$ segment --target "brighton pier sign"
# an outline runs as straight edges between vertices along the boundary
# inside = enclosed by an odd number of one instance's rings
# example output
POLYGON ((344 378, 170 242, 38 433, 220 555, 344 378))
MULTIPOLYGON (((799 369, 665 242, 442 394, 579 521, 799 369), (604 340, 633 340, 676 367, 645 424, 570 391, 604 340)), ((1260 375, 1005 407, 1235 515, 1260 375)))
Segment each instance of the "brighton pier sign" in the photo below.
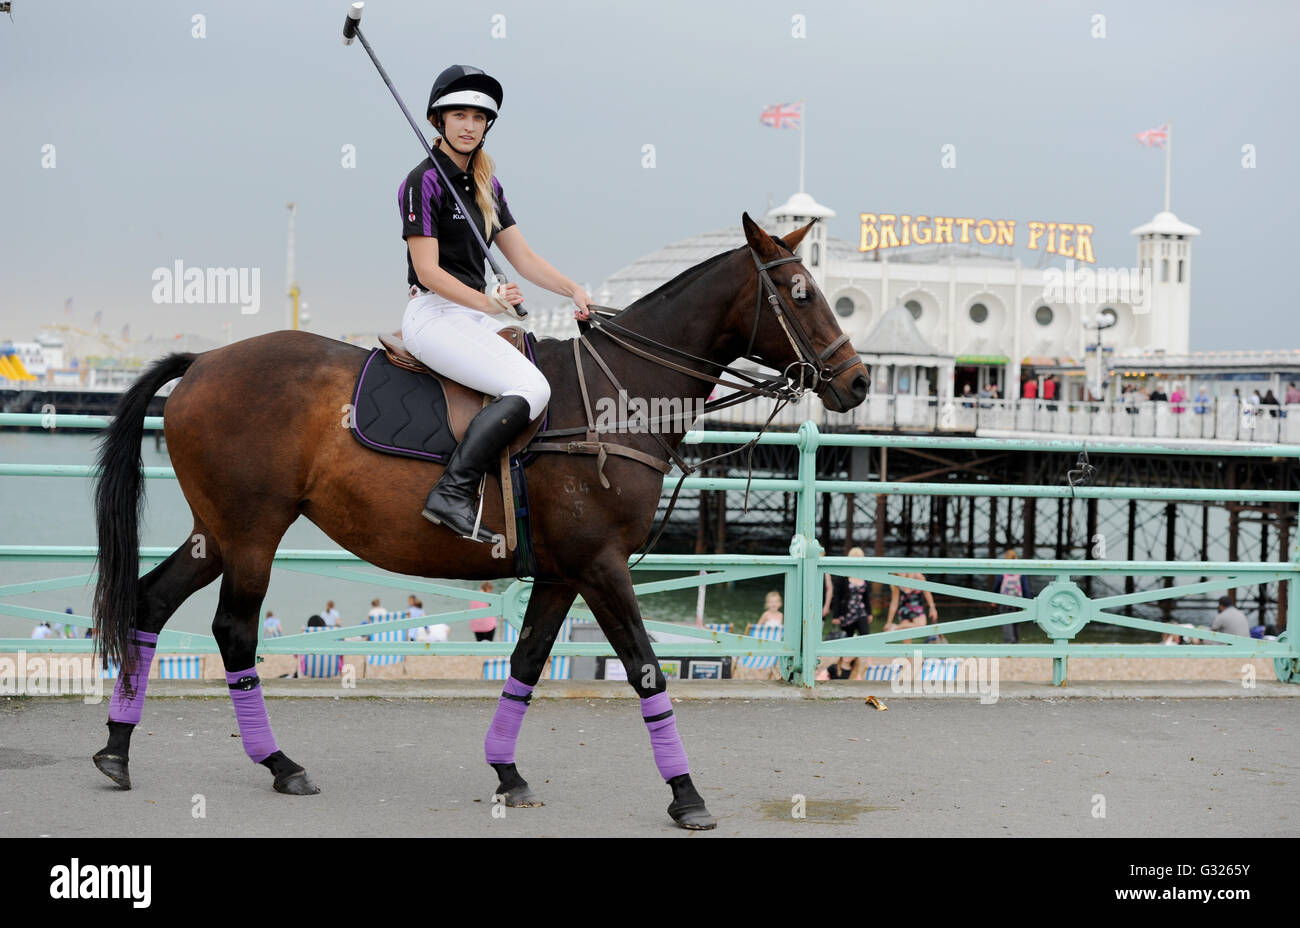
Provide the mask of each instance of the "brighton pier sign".
MULTIPOLYGON (((970 244, 1012 246, 1016 244, 1016 220, 895 214, 878 214, 863 212, 860 216, 861 227, 859 252, 870 252, 915 245, 948 244, 970 244)), ((1095 226, 1079 223, 1030 221, 1026 223, 1027 233, 1026 247, 1088 263, 1095 263, 1091 238, 1095 226)))

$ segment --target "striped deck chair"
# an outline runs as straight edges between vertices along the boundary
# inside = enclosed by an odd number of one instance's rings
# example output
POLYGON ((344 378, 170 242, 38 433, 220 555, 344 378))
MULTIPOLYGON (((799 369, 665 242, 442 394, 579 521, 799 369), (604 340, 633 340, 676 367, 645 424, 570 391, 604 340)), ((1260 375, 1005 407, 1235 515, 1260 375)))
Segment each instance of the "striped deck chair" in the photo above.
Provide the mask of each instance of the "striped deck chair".
MULTIPOLYGON (((556 680, 565 680, 570 679, 571 669, 570 664, 572 659, 567 655, 556 655, 552 654, 549 679, 556 680)), ((555 642, 569 642, 571 638, 572 626, 575 620, 574 616, 568 615, 564 621, 555 642)))
POLYGON ((893 663, 880 664, 870 665, 866 667, 863 679, 871 681, 887 681, 891 680, 895 677, 897 668, 893 663))
POLYGON ((955 681, 959 658, 931 658, 923 660, 921 672, 921 680, 955 681))
POLYGON ((159 679, 196 680, 202 678, 202 655, 178 655, 159 658, 157 662, 159 679))
POLYGON ((100 675, 101 679, 116 679, 119 674, 119 665, 111 661, 106 661, 101 664, 100 675))
MULTIPOLYGON (((401 628, 382 631, 376 631, 368 636, 368 641, 399 642, 408 640, 406 630, 401 628)), ((405 655, 395 654, 371 654, 366 657, 367 666, 387 666, 404 662, 405 655)), ((385 613, 374 619, 367 618, 366 624, 377 624, 395 621, 409 617, 409 613, 404 611, 385 613)))
MULTIPOLYGON (((483 680, 505 680, 511 675, 510 657, 487 658, 484 662, 483 673, 483 680)), ((499 622, 499 627, 503 629, 503 641, 510 643, 518 642, 518 630, 502 617, 499 622)))
POLYGON ((726 634, 731 633, 732 623, 706 623, 704 626, 705 629, 719 633, 726 634))
MULTIPOLYGON (((781 641, 783 637, 783 625, 754 625, 747 631, 746 636, 765 641, 781 641)), ((777 666, 778 658, 773 655, 761 655, 759 656, 743 656, 738 658, 740 666, 749 669, 771 669, 777 666)))
MULTIPOLYGON (((484 660, 484 680, 505 680, 510 676, 511 668, 509 656, 484 660)), ((569 655, 552 655, 548 679, 570 679, 571 669, 569 655)), ((563 622, 556 642, 570 642, 572 628, 575 618, 569 615, 563 622)), ((518 641, 518 632, 510 623, 503 620, 501 624, 504 628, 503 641, 511 643, 518 641)))
MULTIPOLYGON (((312 678, 331 678, 341 674, 344 661, 342 654, 308 654, 300 656, 300 672, 303 677, 312 678)), ((307 627, 306 632, 326 631, 325 627, 307 627)))

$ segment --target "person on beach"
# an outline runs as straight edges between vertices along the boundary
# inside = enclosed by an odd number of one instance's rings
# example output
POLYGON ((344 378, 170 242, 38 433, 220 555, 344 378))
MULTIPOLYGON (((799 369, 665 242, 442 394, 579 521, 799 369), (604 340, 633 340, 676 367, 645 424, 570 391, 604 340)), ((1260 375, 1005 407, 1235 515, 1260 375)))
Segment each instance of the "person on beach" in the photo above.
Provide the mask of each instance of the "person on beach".
MULTIPOLYGON (((887 632, 897 629, 926 626, 928 616, 933 622, 938 623, 937 610, 932 595, 929 591, 893 584, 891 588, 891 599, 886 622, 883 629, 887 632)), ((895 576, 906 579, 926 580, 923 573, 900 573, 895 576)), ((910 644, 912 639, 907 639, 903 644, 910 644)))
MULTIPOLYGON (((869 634, 871 618, 870 583, 859 577, 835 576, 830 580, 831 596, 829 606, 832 622, 844 637, 869 634)), ((867 661, 852 657, 841 657, 827 668, 829 679, 849 679, 854 677, 860 669, 864 675, 867 661)), ((847 556, 858 558, 866 557, 862 547, 855 546, 847 552, 847 556)))
MULTIPOLYGON (((476 641, 493 641, 497 625, 497 616, 485 616, 469 620, 469 628, 474 633, 476 641)), ((482 593, 493 593, 493 583, 489 581, 483 581, 479 588, 482 593)), ((485 601, 474 601, 470 603, 472 609, 486 607, 490 604, 485 601)))
POLYGON ((782 625, 784 619, 782 610, 783 602, 780 593, 773 591, 766 593, 764 610, 759 619, 758 625, 782 625))
MULTIPOLYGON (((995 584, 996 592, 1001 595, 1029 598, 1026 576, 1021 574, 1008 572, 999 576, 995 584)), ((1002 626, 1002 639, 1004 643, 1019 643, 1020 638, 1018 627, 1019 623, 1011 622, 1002 626)), ((1015 611, 1021 607, 999 604, 997 608, 997 613, 1007 613, 1015 611)), ((1004 554, 1003 558, 1013 560, 1019 557, 1014 549, 1008 549, 1004 554)), ((1010 571, 1013 565, 1008 565, 1010 571)))

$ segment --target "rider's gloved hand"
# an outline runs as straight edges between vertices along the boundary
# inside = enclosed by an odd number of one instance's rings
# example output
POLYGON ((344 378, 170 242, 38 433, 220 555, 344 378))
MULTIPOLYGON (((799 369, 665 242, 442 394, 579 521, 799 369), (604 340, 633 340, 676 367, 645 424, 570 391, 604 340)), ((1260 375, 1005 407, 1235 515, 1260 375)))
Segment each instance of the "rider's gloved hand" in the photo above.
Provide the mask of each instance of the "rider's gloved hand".
POLYGON ((523 297, 517 285, 512 283, 498 283, 488 288, 486 292, 493 309, 489 311, 505 313, 515 319, 522 319, 513 306, 523 302, 523 297))

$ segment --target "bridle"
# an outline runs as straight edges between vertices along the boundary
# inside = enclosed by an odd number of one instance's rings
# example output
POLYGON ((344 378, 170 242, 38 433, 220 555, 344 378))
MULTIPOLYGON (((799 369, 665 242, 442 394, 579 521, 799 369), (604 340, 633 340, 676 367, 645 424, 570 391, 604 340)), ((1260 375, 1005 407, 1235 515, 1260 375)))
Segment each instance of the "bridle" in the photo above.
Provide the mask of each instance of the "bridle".
POLYGON ((797 314, 790 311, 769 273, 771 268, 801 260, 797 255, 785 256, 763 263, 751 244, 749 250, 759 278, 753 323, 743 358, 762 367, 768 363, 752 354, 764 302, 770 307, 797 358, 779 372, 768 378, 756 377, 750 372, 702 358, 629 329, 613 321, 620 311, 592 305, 587 328, 598 329, 620 346, 661 366, 738 391, 735 395, 707 402, 703 411, 711 412, 746 401, 752 396, 760 396, 790 403, 810 392, 820 396, 835 378, 861 360, 855 355, 832 367, 827 360, 850 338, 844 332, 819 352, 797 314), (668 355, 719 369, 737 380, 728 381, 679 364, 632 345, 631 340, 668 355))
MULTIPOLYGON (((783 407, 810 392, 820 396, 836 377, 860 361, 856 354, 832 367, 827 359, 850 338, 843 333, 819 353, 797 315, 790 311, 768 272, 774 267, 800 260, 796 254, 762 262, 752 245, 748 246, 758 274, 757 304, 744 358, 761 366, 768 363, 752 354, 765 297, 797 358, 781 371, 766 378, 692 354, 629 329, 613 321, 619 310, 589 305, 589 319, 579 323, 580 334, 573 342, 574 360, 588 425, 538 432, 529 448, 534 451, 597 454, 597 474, 604 487, 610 487, 603 469, 608 456, 614 455, 636 460, 666 475, 674 463, 682 471, 658 530, 633 566, 652 550, 665 529, 685 478, 712 462, 742 451, 748 452, 747 468, 752 481, 752 449, 783 407), (627 391, 587 336, 595 328, 622 348, 657 365, 737 391, 733 395, 704 403, 705 413, 733 406, 756 395, 776 400, 767 421, 748 442, 691 465, 660 434, 658 421, 636 423, 648 427, 668 458, 664 462, 641 450, 602 440, 601 432, 620 432, 631 423, 621 422, 597 429, 580 353, 585 348, 619 394, 627 391), (737 379, 730 381, 673 361, 664 355, 712 367, 737 379), (585 441, 537 441, 585 434, 585 441)), ((747 481, 743 506, 747 509, 749 485, 747 481)))

